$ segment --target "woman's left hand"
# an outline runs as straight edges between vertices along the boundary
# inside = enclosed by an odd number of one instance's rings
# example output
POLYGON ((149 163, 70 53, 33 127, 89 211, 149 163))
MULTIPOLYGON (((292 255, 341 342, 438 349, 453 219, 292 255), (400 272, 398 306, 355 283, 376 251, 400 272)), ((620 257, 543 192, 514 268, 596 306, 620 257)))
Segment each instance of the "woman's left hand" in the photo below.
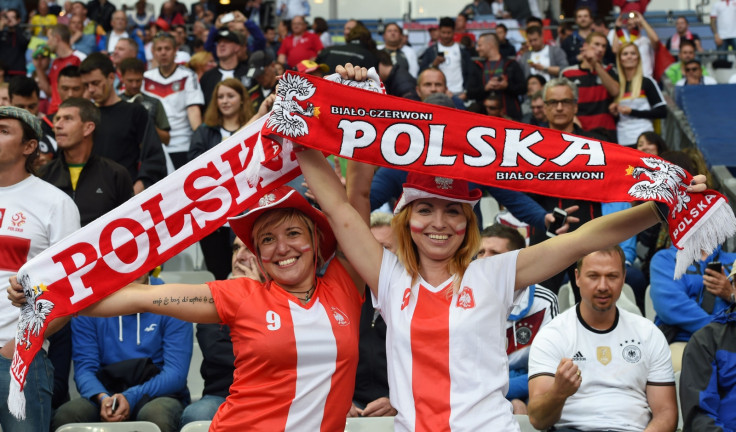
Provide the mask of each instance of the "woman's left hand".
POLYGON ((694 176, 691 182, 690 186, 687 187, 687 192, 704 192, 707 188, 706 182, 707 178, 704 174, 700 174, 694 176))
POLYGON ((618 105, 618 110, 619 114, 627 115, 631 114, 632 110, 632 108, 628 106, 622 105, 618 105))
POLYGON ((365 67, 354 66, 350 63, 348 63, 343 66, 339 64, 334 71, 339 74, 343 79, 347 79, 360 82, 366 80, 368 71, 365 67))

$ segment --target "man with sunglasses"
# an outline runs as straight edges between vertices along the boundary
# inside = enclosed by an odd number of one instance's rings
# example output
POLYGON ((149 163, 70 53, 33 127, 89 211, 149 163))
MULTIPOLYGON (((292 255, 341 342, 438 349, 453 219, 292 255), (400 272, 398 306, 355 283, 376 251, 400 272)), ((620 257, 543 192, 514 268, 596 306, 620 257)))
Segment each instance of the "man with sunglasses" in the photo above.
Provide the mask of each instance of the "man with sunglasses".
POLYGON ((699 85, 714 85, 718 84, 716 80, 709 76, 704 76, 700 61, 696 59, 692 59, 684 64, 685 76, 676 83, 676 86, 699 85))

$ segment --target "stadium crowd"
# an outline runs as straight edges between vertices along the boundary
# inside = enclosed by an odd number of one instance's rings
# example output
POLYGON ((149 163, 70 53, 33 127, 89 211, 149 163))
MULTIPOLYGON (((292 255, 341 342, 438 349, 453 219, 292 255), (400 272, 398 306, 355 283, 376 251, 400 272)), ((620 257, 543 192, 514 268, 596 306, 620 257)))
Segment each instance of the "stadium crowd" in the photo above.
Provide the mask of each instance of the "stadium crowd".
MULTIPOLYGON (((397 416, 396 430, 433 429, 434 416, 445 417, 450 430, 473 427, 452 410, 498 425, 492 430, 514 430, 513 414, 526 415, 537 430, 676 430, 679 410, 685 430, 736 430, 735 253, 719 248, 691 265, 682 278, 674 279, 676 247, 670 243, 666 227, 644 217, 641 203, 603 203, 529 194, 460 182, 450 193, 406 203, 401 195, 429 188, 426 178, 391 169, 360 166, 333 169, 314 151, 298 153, 304 176, 277 190, 277 205, 260 205, 199 241, 207 268, 218 281, 205 285, 166 284, 153 271, 78 317, 55 321, 26 386, 29 415, 22 422, 11 417, 6 404, 18 313, 12 285, 0 315, 0 422, 3 431, 52 431, 69 423, 151 421, 163 431, 178 431, 188 423, 216 418, 216 429, 302 430, 293 421, 337 431, 346 417, 397 416), (478 295, 475 300, 499 325, 497 336, 449 319, 475 336, 460 342, 492 345, 491 364, 479 365, 491 389, 482 398, 464 386, 441 402, 434 401, 429 381, 441 370, 412 369, 435 349, 398 346, 396 340, 431 340, 433 332, 423 331, 438 307, 416 306, 410 336, 397 310, 403 298, 388 294, 421 280, 434 295, 460 298, 453 277, 494 285, 497 303, 478 295), (460 246, 428 245, 414 238, 414 219, 436 217, 454 230, 458 221, 483 228, 460 246), (305 313, 316 300, 342 311, 353 327, 299 346, 303 332, 326 332, 330 325, 305 313), (193 402, 186 387, 194 331, 186 321, 195 322, 202 362, 203 395, 193 402), (145 302, 182 293, 211 300, 199 309, 166 309, 152 314, 145 302), (265 314, 270 330, 291 325, 293 341, 277 343, 250 321, 265 314), (505 210, 496 220, 485 220, 473 206, 482 196, 494 197, 505 210), (295 364, 298 351, 320 367, 306 385, 295 364), (558 235, 569 239, 564 256, 544 241, 558 235), (297 273, 284 271, 295 253, 304 257, 297 273), (248 296, 252 309, 248 315, 231 291, 248 296), (68 384, 72 366, 79 398, 71 399, 68 384), (567 221, 550 229, 556 213, 566 213, 567 221), (574 307, 561 309, 562 295, 573 297, 574 307), (447 263, 456 253, 463 256, 461 264, 447 263), (675 390, 676 375, 681 381, 679 405, 675 390), (436 260, 434 246, 448 256, 436 260), (650 299, 657 318, 646 310, 650 299)), ((345 22, 343 35, 332 34, 325 19, 311 16, 308 0, 249 0, 244 9, 219 12, 212 2, 167 0, 157 12, 146 0, 118 9, 107 0, 53 2, 42 0, 29 12, 22 0, 2 0, 0 16, 0 280, 11 278, 26 261, 77 229, 97 219, 271 111, 278 79, 288 69, 320 77, 337 72, 350 79, 365 79, 358 67, 375 68, 389 95, 515 121, 630 147, 662 158, 694 174, 708 172, 699 150, 672 151, 658 134, 677 87, 717 84, 697 57, 703 50, 700 37, 689 30, 687 17, 675 17, 675 35, 663 41, 644 17, 648 1, 613 1, 621 10, 609 27, 591 1, 579 1, 572 22, 549 27, 546 18, 559 16, 559 2, 476 0, 428 28, 429 45, 412 46, 402 23, 385 23, 375 35, 360 19, 345 22), (469 31, 469 22, 502 20, 486 33, 469 31), (516 20, 525 40, 518 45, 509 39, 508 20, 516 20)), ((736 46, 736 2, 716 0, 710 14, 714 42, 723 51, 736 46)))

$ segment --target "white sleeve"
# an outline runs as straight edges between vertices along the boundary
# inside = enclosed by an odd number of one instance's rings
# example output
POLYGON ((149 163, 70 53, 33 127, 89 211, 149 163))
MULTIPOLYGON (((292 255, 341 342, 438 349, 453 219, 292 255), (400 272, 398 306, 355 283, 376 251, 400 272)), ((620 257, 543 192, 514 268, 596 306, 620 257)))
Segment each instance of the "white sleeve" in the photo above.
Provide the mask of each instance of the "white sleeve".
POLYGON ((537 375, 549 375, 554 376, 561 360, 564 356, 562 350, 564 345, 556 328, 552 328, 548 325, 541 329, 532 344, 529 355, 528 368, 528 376, 531 378, 537 375))
POLYGON ((392 288, 405 272, 404 268, 399 262, 397 256, 384 248, 381 266, 379 273, 378 290, 378 297, 373 299, 373 306, 380 311, 387 310, 391 307, 391 300, 396 298, 396 294, 392 294, 392 288))
POLYGON ((475 272, 481 275, 485 280, 486 287, 495 287, 498 295, 503 305, 503 309, 510 313, 514 297, 514 290, 516 274, 516 261, 520 250, 513 251, 478 260, 472 261, 471 266, 481 266, 475 272))
POLYGON ((195 73, 191 72, 190 78, 186 80, 185 89, 187 96, 186 95, 187 106, 198 105, 204 105, 204 96, 198 81, 195 73))
POLYGON ((50 209, 48 221, 49 245, 53 245, 67 236, 80 228, 80 215, 77 207, 73 200, 62 192, 64 196, 50 209))
POLYGON ((403 50, 409 66, 409 72, 412 77, 417 78, 419 71, 419 67, 417 55, 413 48, 409 47, 407 49, 403 50))
POLYGON ((671 352, 664 336, 658 328, 651 324, 651 329, 649 339, 647 346, 650 364, 649 371, 647 378, 647 383, 671 383, 675 381, 671 357, 671 352))

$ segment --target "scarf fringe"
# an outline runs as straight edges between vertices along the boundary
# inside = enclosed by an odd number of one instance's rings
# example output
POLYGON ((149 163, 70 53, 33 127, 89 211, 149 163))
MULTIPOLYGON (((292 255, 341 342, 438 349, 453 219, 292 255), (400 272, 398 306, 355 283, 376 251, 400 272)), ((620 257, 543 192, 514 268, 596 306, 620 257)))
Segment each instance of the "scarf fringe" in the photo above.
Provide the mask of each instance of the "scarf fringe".
POLYGON ((17 420, 25 420, 26 416, 26 398, 19 384, 11 374, 8 398, 7 402, 9 411, 17 420))
POLYGON ((705 214, 701 220, 688 230, 688 235, 677 245, 682 248, 677 251, 675 273, 674 278, 679 279, 693 262, 701 259, 701 251, 705 251, 710 255, 717 246, 725 241, 736 233, 736 217, 725 199, 722 199, 705 214))
POLYGON ((265 153, 263 148, 262 137, 259 132, 257 142, 253 148, 253 154, 252 159, 257 163, 251 163, 245 168, 244 175, 247 182, 251 187, 255 186, 258 182, 260 177, 260 170, 261 164, 266 160, 265 153))

